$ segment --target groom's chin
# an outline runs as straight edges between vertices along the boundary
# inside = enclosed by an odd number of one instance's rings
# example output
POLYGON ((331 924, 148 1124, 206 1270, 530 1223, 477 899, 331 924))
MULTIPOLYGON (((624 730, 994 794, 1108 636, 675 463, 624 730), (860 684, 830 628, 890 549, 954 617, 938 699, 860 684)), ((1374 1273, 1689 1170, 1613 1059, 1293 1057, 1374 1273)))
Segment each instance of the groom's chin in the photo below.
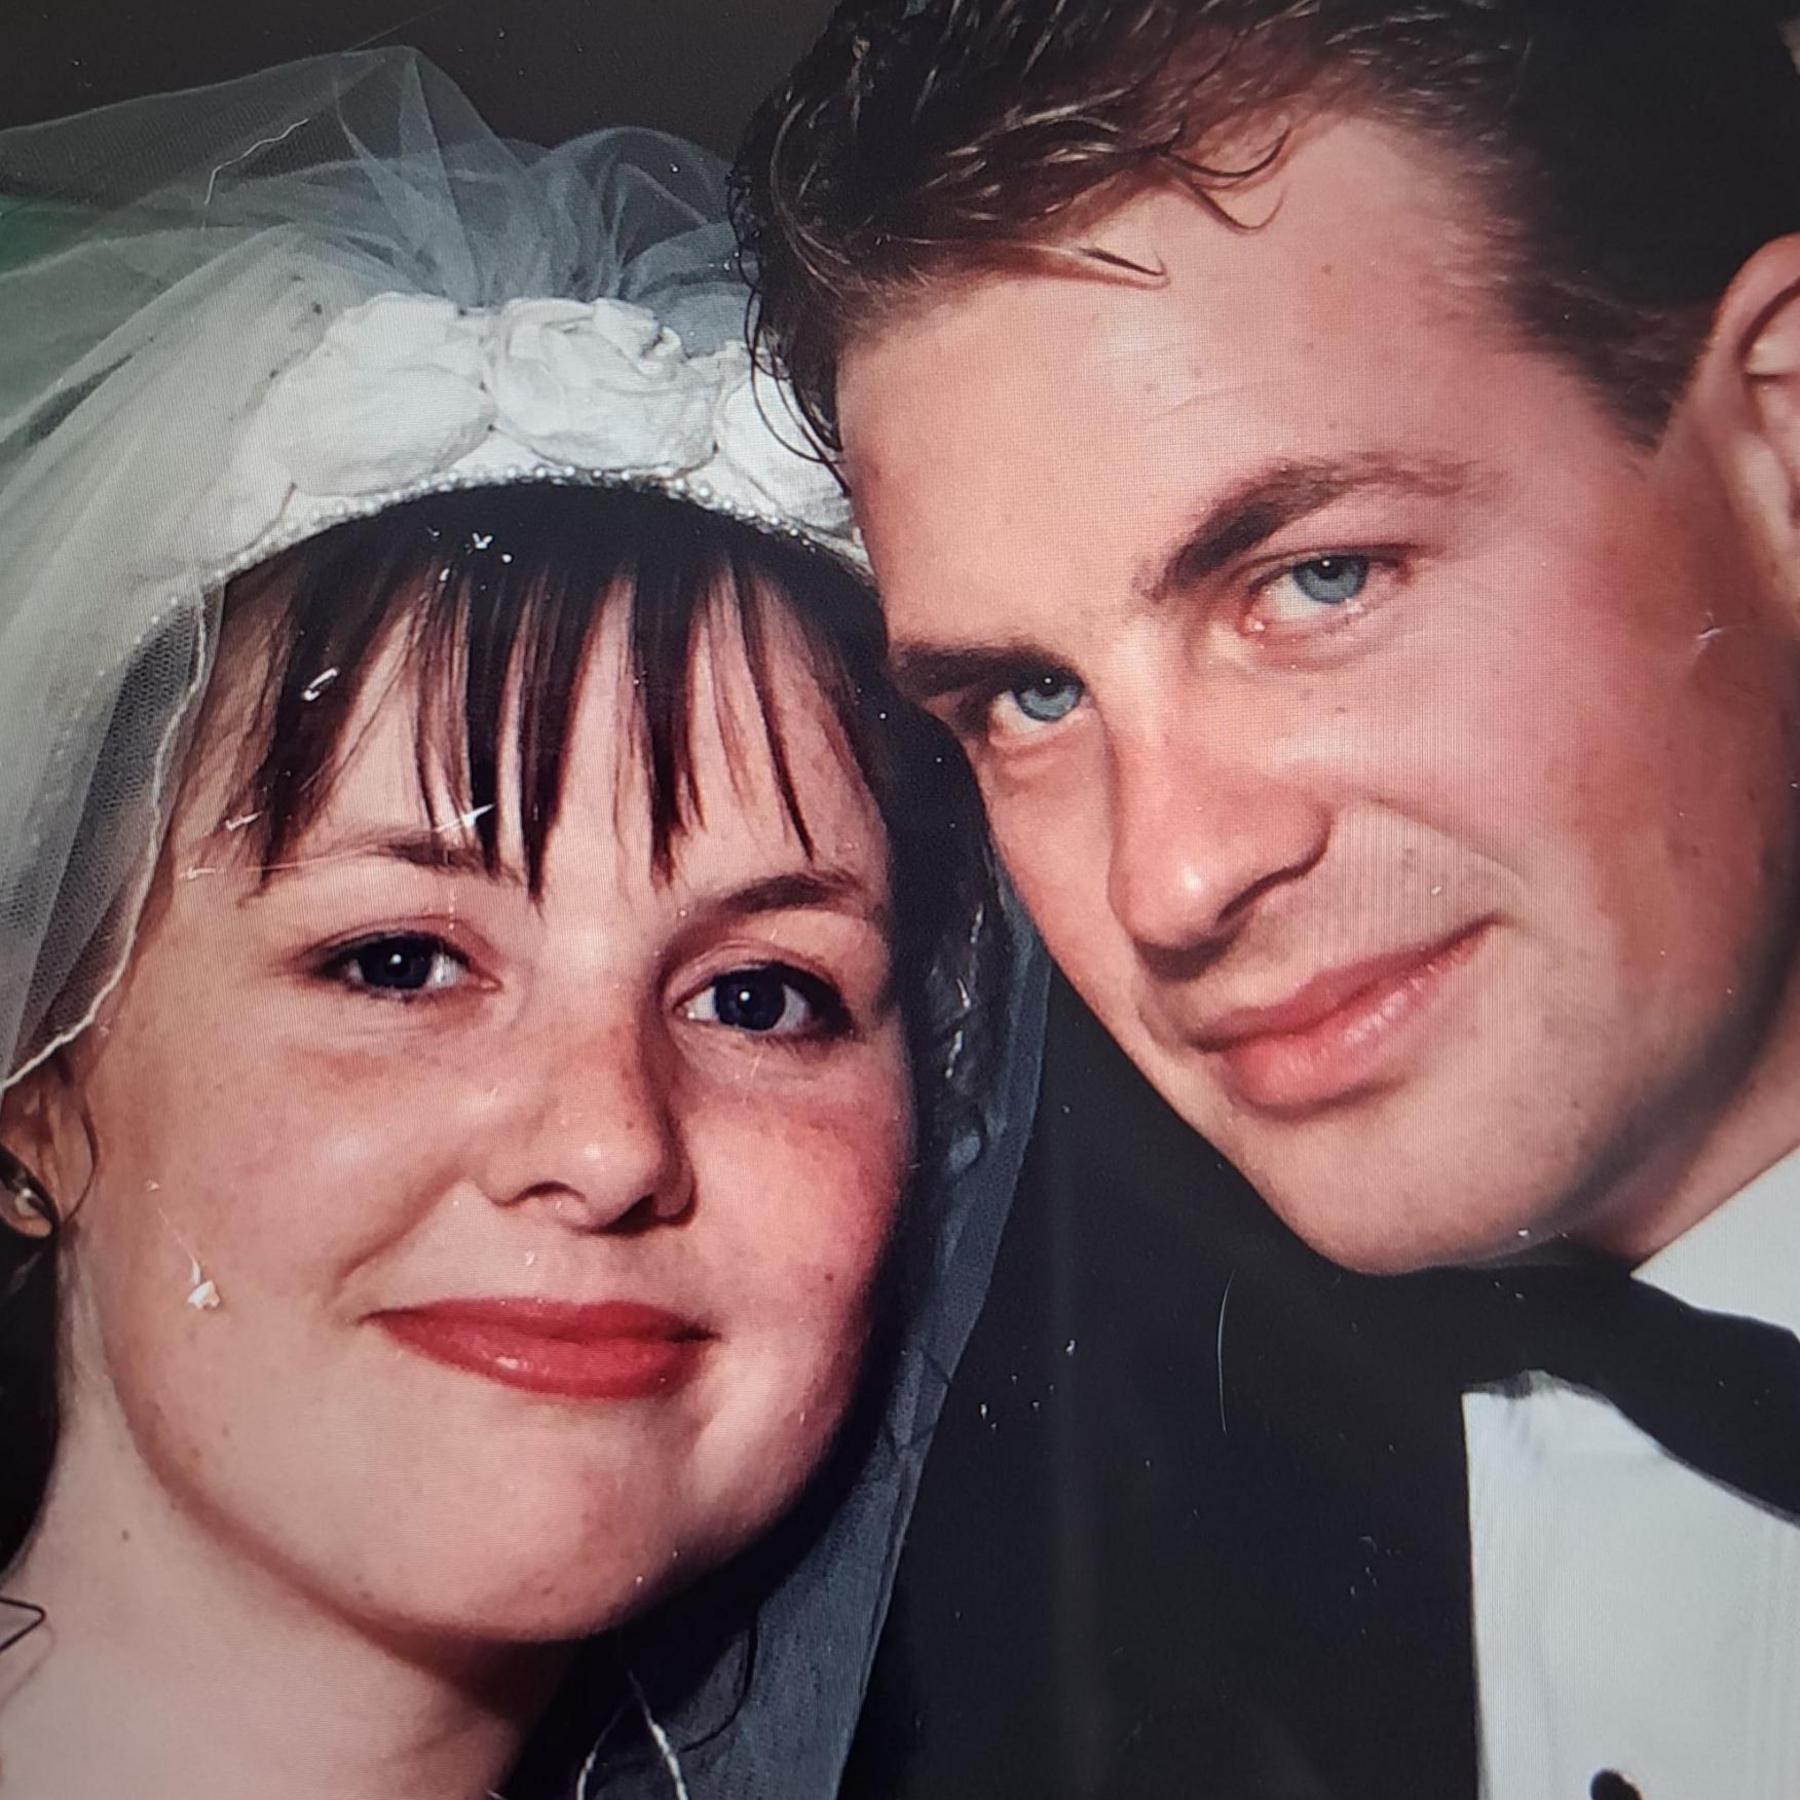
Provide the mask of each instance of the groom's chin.
POLYGON ((1284 1224, 1314 1251, 1349 1271, 1373 1275, 1401 1275, 1435 1267, 1482 1264, 1519 1254, 1558 1236, 1567 1223, 1558 1199, 1577 1185, 1589 1148, 1579 1135, 1507 1129, 1513 1111, 1488 1095, 1453 1093, 1450 1084, 1426 1081, 1332 1113, 1305 1120, 1257 1120, 1241 1112, 1221 1124, 1214 1140, 1284 1224))

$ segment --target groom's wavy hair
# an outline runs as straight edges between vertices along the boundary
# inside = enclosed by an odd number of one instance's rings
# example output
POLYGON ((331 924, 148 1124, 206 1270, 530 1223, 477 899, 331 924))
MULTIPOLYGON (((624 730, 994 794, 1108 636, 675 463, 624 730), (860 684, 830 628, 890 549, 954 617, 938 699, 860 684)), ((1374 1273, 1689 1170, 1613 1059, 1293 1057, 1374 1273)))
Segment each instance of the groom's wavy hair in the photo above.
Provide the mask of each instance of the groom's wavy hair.
MULTIPOLYGON (((756 334, 765 353, 793 377, 808 422, 828 452, 838 451, 836 367, 849 342, 950 280, 1048 255, 1080 259, 1084 224, 1151 185, 1178 185, 1231 230, 1249 229, 1235 204, 1245 186, 1279 163, 1297 121, 1331 110, 1377 119, 1417 135, 1472 199, 1473 234, 1445 232, 1447 257, 1473 250, 1476 270, 1528 342, 1561 357, 1592 385, 1635 439, 1654 442, 1680 394, 1730 279, 1760 245, 1800 227, 1800 82, 1780 31, 1778 0, 845 0, 815 47, 752 121, 734 174, 734 213, 758 292, 756 334)), ((1088 251, 1090 272, 1140 280, 1157 276, 1088 251)))

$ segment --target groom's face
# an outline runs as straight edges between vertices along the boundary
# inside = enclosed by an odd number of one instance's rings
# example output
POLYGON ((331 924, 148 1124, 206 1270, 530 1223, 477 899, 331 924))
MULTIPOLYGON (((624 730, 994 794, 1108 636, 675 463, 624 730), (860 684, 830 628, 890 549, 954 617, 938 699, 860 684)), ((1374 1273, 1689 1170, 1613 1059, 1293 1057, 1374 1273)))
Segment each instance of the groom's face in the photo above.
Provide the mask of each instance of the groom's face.
POLYGON ((1270 185, 1232 201, 1259 229, 1236 233, 1176 193, 1137 199, 1078 239, 1167 276, 1138 282, 1079 260, 977 278, 875 328, 845 358, 839 396, 850 474, 908 682, 969 747, 1007 866, 1054 953, 1089 1003, 1180 1114, 1236 1160, 1299 1233, 1345 1263, 1384 1270, 1501 1252, 1554 1230, 1642 1250, 1697 1147, 1762 1053, 1793 930, 1792 634, 1699 432, 1678 422, 1654 454, 1635 448, 1592 388, 1509 326, 1481 279, 1480 247, 1454 223, 1471 211, 1413 148, 1366 123, 1317 129, 1270 185))

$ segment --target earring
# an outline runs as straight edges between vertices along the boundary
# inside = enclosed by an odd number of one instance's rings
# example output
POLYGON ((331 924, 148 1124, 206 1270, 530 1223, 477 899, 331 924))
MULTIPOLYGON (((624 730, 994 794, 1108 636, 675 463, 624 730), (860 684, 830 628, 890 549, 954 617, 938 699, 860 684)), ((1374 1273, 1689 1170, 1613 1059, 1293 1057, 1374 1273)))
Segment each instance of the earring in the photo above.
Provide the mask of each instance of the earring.
POLYGON ((46 1240, 56 1233, 60 1221, 55 1202, 35 1175, 4 1146, 0 1146, 0 1219, 16 1234, 31 1240, 46 1240))

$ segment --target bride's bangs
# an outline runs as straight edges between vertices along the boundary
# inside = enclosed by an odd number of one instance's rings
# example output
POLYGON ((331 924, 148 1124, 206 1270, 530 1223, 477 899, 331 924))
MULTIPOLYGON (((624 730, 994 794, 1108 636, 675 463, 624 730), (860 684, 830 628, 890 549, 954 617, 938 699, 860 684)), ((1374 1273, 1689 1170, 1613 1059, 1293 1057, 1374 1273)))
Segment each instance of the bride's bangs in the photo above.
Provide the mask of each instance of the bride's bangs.
POLYGON ((657 874, 668 874, 681 835, 701 821, 690 721, 694 663, 729 637, 747 670, 770 766, 789 821, 809 856, 813 845, 796 794, 773 684, 774 633, 800 650, 834 717, 853 765, 863 762, 857 683, 829 635, 806 618, 814 602, 874 613, 852 577, 809 550, 660 494, 545 483, 430 496, 336 528, 240 576, 226 594, 219 686, 242 692, 237 670, 255 663, 240 776, 229 806, 266 871, 286 861, 329 802, 380 668, 412 688, 420 795, 431 823, 476 844, 489 871, 500 873, 508 845, 517 845, 529 889, 540 890, 546 845, 560 810, 581 681, 602 616, 628 606, 629 687, 657 874))

